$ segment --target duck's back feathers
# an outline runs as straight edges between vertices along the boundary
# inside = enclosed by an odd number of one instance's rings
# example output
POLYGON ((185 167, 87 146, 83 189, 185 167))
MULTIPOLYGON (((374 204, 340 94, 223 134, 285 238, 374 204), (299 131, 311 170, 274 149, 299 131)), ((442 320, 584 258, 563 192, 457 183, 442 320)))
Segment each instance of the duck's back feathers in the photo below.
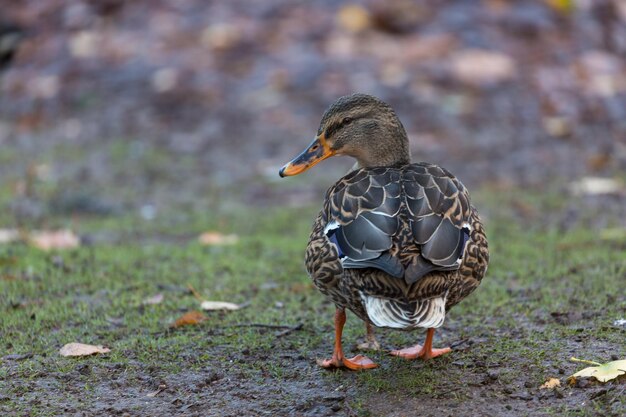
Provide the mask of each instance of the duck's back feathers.
POLYGON ((344 268, 377 268, 397 278, 403 278, 409 285, 430 272, 452 270, 459 268, 470 229, 469 223, 470 211, 469 197, 463 185, 449 172, 435 165, 423 163, 417 163, 397 168, 372 168, 356 170, 344 177, 329 189, 324 210, 326 221, 324 233, 336 246, 344 268))

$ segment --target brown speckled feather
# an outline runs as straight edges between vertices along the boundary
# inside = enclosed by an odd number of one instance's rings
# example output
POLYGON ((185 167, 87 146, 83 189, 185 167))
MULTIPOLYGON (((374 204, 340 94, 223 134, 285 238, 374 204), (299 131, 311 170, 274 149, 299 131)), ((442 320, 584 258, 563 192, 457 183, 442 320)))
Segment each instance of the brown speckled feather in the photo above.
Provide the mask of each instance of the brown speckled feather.
POLYGON ((306 253, 306 267, 316 286, 338 306, 348 308, 360 317, 377 325, 400 328, 441 326, 446 311, 473 291, 480 283, 488 265, 488 249, 483 227, 476 211, 471 205, 468 193, 462 183, 446 170, 435 165, 424 163, 416 163, 403 166, 359 169, 348 174, 328 190, 323 209, 316 219, 306 253))

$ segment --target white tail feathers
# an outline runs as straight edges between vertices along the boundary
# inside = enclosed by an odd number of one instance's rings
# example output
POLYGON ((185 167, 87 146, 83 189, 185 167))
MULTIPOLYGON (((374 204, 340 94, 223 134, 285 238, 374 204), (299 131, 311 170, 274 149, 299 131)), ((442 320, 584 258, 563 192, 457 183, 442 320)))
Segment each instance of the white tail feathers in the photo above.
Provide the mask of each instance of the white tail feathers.
POLYGON ((365 295, 361 293, 361 297, 371 322, 378 327, 386 327, 399 329, 420 327, 425 328, 438 328, 443 324, 445 317, 445 311, 446 297, 440 297, 424 300, 418 302, 404 303, 392 300, 365 295))

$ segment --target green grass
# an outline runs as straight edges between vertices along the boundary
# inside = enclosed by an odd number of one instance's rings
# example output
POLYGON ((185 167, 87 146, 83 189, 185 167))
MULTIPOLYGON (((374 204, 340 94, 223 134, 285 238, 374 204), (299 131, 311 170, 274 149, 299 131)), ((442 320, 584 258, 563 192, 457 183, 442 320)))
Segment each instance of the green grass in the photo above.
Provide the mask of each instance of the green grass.
MULTIPOLYGON (((173 220, 165 213, 159 222, 145 223, 131 215, 85 219, 72 223, 80 234, 96 234, 103 231, 117 235, 116 244, 102 243, 70 251, 45 253, 22 244, 0 246, 0 356, 33 354, 29 359, 0 361, 0 409, 45 415, 60 411, 44 402, 26 403, 18 398, 33 392, 44 399, 49 389, 64 392, 65 400, 81 409, 96 401, 106 367, 122 370, 126 381, 145 387, 144 374, 160 377, 215 368, 261 384, 299 379, 322 379, 329 387, 347 384, 357 392, 376 396, 445 398, 450 403, 463 404, 473 399, 468 389, 481 385, 486 370, 498 369, 494 390, 536 388, 552 375, 562 378, 580 368, 567 360, 572 356, 604 362, 614 355, 625 358, 624 330, 611 325, 626 312, 626 261, 624 254, 625 239, 601 239, 599 231, 579 226, 562 231, 545 219, 519 220, 511 209, 511 194, 477 193, 478 204, 484 208, 492 258, 487 277, 475 293, 453 310, 436 338, 437 346, 468 339, 475 343, 462 345, 452 354, 427 363, 409 362, 376 352, 370 356, 382 366, 374 371, 355 374, 317 371, 312 360, 331 353, 333 307, 310 284, 303 267, 303 252, 315 208, 254 211, 244 209, 216 211, 212 216, 194 212, 184 220, 173 220), (186 311, 199 309, 199 302, 188 289, 189 284, 206 299, 249 303, 245 309, 229 313, 207 313, 210 319, 196 326, 174 329, 168 326, 186 311), (60 347, 72 341, 107 345, 112 351, 109 355, 79 359, 66 359, 57 354, 60 347), (240 235, 239 243, 232 246, 204 247, 195 242, 195 235, 210 228, 240 235), (292 325, 304 323, 303 329, 276 339, 273 330, 237 326, 252 323, 292 325), (71 375, 85 385, 80 393, 58 375, 71 375), (166 297, 160 305, 143 305, 141 301, 160 292, 166 297), (283 353, 299 358, 307 367, 293 367, 293 360, 280 360, 283 353), (38 386, 38 380, 56 375, 52 387, 38 386), (571 320, 563 325, 551 313, 571 314, 571 320), (178 236, 178 240, 163 239, 162 233, 178 236)), ((385 349, 421 342, 423 334, 382 330, 378 333, 385 349)), ((349 352, 364 333, 362 324, 350 314, 343 339, 349 352)), ((528 204, 539 213, 546 207, 557 214, 564 204, 533 196, 528 204)), ((597 406, 573 409, 569 403, 557 403, 548 412, 590 414, 597 406)), ((370 397, 359 395, 350 404, 359 414, 368 415, 370 397)), ((276 392, 277 401, 290 401, 292 394, 276 392)))

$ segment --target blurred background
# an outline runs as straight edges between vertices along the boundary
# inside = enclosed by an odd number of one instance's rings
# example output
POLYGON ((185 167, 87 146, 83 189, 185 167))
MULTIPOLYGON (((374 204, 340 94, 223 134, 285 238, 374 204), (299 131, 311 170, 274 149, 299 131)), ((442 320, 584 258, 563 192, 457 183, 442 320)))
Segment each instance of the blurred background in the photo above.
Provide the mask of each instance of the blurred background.
POLYGON ((128 214, 151 222, 166 214, 183 222, 188 211, 213 212, 243 205, 306 205, 321 201, 322 192, 353 164, 337 157, 302 177, 279 180, 277 170, 311 141, 325 108, 341 95, 362 91, 381 97, 396 109, 409 134, 414 159, 438 163, 450 169, 470 187, 497 191, 521 188, 541 191, 555 184, 574 193, 611 195, 608 206, 617 210, 626 205, 623 184, 626 161, 626 2, 622 0, 494 0, 302 1, 280 0, 247 1, 163 0, 0 0, 0 218, 4 226, 34 226, 74 220, 82 215, 112 216, 128 214))
MULTIPOLYGON (((295 415, 300 416, 415 415, 416 410, 431 415, 565 415, 624 416, 624 379, 603 385, 584 379, 567 385, 565 377, 587 366, 569 361, 572 356, 601 363, 625 358, 626 309, 626 0, 0 0, 0 415, 295 415), (332 342, 332 307, 305 275, 303 254, 311 224, 327 189, 354 164, 347 158, 331 158, 302 175, 281 179, 277 171, 313 140, 324 110, 340 96, 357 92, 373 94, 393 105, 407 130, 414 160, 441 164, 467 185, 485 223, 492 253, 489 274, 479 290, 450 315, 434 343, 456 349, 449 359, 407 366, 381 352, 373 356, 382 366, 374 373, 327 373, 315 367, 315 358, 328 357, 332 342), (57 354, 70 341, 111 347, 107 355, 73 360, 57 354), (240 311, 199 313, 204 301, 228 301, 240 311), (561 389, 542 389, 556 379, 561 389)), ((378 330, 384 350, 417 343, 421 334, 378 330)), ((352 352, 363 335, 362 322, 349 318, 343 341, 352 352)))

